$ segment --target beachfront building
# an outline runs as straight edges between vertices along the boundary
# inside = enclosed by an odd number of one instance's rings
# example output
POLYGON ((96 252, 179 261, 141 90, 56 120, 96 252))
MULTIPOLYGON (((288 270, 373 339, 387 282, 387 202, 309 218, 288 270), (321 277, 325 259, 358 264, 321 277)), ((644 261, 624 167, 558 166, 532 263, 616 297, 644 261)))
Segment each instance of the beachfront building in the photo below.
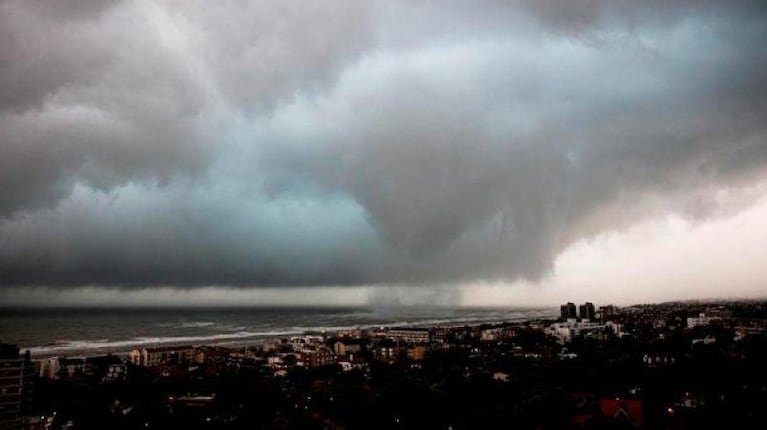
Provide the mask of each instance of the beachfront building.
POLYGON ((193 362, 195 355, 195 349, 191 346, 166 346, 164 347, 135 349, 129 353, 128 357, 130 362, 135 365, 148 367, 152 367, 165 364, 180 364, 193 362))
POLYGON ((390 338, 395 341, 418 344, 423 343, 429 343, 430 339, 429 330, 425 328, 392 328, 386 333, 386 337, 390 338))

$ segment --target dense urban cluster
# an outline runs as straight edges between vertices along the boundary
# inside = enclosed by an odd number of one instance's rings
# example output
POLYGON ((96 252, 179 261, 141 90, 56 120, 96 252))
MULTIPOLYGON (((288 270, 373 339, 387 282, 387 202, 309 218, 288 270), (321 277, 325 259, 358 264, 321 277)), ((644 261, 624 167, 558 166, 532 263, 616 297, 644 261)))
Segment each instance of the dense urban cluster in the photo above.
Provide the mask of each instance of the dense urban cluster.
POLYGON ((564 304, 559 319, 502 322, 473 325, 424 327, 385 327, 311 333, 288 338, 265 340, 249 346, 198 346, 180 345, 137 349, 121 355, 33 358, 6 344, 0 351, 0 429, 212 429, 305 428, 328 429, 392 428, 466 429, 471 428, 563 429, 622 429, 763 428, 767 422, 767 302, 691 303, 687 302, 624 307, 564 304))

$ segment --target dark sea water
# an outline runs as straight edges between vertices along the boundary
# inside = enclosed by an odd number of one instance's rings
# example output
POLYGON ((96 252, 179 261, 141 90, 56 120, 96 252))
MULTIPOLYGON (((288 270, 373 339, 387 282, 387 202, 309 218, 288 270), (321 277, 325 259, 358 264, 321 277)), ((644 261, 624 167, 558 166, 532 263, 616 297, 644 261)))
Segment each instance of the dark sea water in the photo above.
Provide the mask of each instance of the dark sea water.
POLYGON ((17 344, 23 349, 29 349, 33 356, 90 354, 127 351, 137 346, 153 346, 179 344, 204 345, 257 343, 264 339, 300 334, 309 330, 336 330, 355 327, 366 328, 382 326, 426 326, 522 320, 556 315, 554 309, 401 308, 383 309, 357 308, 282 308, 246 308, 224 309, 219 308, 117 309, 0 309, 0 342, 17 344))

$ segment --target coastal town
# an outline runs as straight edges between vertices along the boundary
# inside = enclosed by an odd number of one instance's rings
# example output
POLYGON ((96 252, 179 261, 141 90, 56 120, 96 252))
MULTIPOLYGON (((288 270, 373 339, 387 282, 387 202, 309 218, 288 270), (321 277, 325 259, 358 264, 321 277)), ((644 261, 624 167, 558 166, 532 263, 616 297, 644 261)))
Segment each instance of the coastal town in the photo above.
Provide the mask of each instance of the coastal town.
POLYGON ((758 428, 767 415, 767 301, 681 302, 621 307, 568 303, 561 305, 559 318, 463 325, 358 328, 336 331, 310 331, 300 335, 260 340, 250 345, 163 345, 140 347, 126 353, 91 356, 34 357, 15 346, 3 344, 0 350, 0 429, 167 429, 306 428, 329 429, 383 428, 662 429, 713 428, 758 428))

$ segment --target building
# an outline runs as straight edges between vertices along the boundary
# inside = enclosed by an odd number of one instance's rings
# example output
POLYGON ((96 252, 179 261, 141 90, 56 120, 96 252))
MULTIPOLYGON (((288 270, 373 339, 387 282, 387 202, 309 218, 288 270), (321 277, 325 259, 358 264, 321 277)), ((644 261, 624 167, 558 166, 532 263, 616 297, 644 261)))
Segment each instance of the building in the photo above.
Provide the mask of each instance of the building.
POLYGON ((443 343, 447 341, 451 335, 453 335, 454 331, 453 327, 445 326, 437 326, 430 329, 430 339, 435 342, 439 343, 443 343))
POLYGON ((494 372, 492 376, 493 381, 504 382, 508 382, 509 380, 509 374, 505 372, 494 372))
POLYGON ((481 330, 480 341, 495 341, 499 339, 501 334, 502 328, 496 328, 492 328, 486 329, 481 330))
POLYGON ((386 337, 390 338, 396 341, 411 343, 429 343, 430 340, 429 329, 411 328, 392 328, 386 333, 386 337))
POLYGON ((145 357, 144 350, 134 349, 128 355, 128 362, 134 365, 139 366, 144 366, 146 361, 145 357))
POLYGON ((127 366, 123 363, 110 363, 107 368, 105 374, 103 377, 103 381, 113 381, 125 379, 127 375, 127 366))
POLYGON ((307 349, 300 352, 300 359, 304 367, 315 368, 330 365, 336 363, 336 357, 330 350, 324 347, 313 349, 307 349))
POLYGON ((100 380, 104 382, 114 381, 124 379, 127 374, 127 367, 121 358, 114 355, 101 356, 89 357, 85 359, 85 363, 83 369, 83 374, 100 380))
POLYGON ((355 329, 340 330, 335 333, 335 337, 339 338, 354 339, 359 339, 363 338, 363 331, 359 327, 353 328, 355 329))
POLYGON ((420 361, 425 359, 427 355, 428 350, 427 345, 420 344, 422 345, 412 345, 407 348, 407 355, 408 359, 415 361, 420 361))
POLYGON ((609 321, 604 324, 604 327, 605 331, 608 335, 610 333, 615 336, 619 337, 623 336, 622 325, 618 323, 610 321, 609 321))
POLYGON ((697 326, 706 326, 710 325, 712 321, 720 320, 718 317, 712 317, 702 313, 697 317, 687 317, 687 327, 691 329, 697 326))
POLYGON ((372 350, 374 357, 378 360, 391 363, 395 361, 399 357, 400 349, 396 342, 395 342, 390 339, 384 339, 379 341, 372 350))
POLYGON ((558 343, 563 344, 569 343, 571 339, 573 334, 571 329, 569 325, 565 323, 556 323, 546 327, 545 332, 546 336, 551 336, 555 338, 558 343))
POLYGON ((333 346, 334 353, 339 356, 345 356, 348 354, 357 353, 361 351, 362 347, 361 342, 354 340, 344 340, 335 342, 333 346))
POLYGON ((190 346, 170 346, 166 347, 152 348, 146 349, 146 366, 156 366, 162 364, 181 364, 190 363, 194 357, 194 348, 190 346))
POLYGON ((560 307, 561 318, 566 320, 569 319, 573 319, 577 318, 575 303, 569 302, 560 307))
POLYGON ((0 344, 0 429, 21 429, 24 424, 24 417, 29 414, 27 409, 31 408, 34 371, 28 351, 23 357, 19 353, 19 349, 14 345, 0 344))
POLYGON ((296 352, 299 352, 307 348, 315 347, 323 344, 325 340, 323 336, 311 335, 306 335, 302 336, 297 336, 291 337, 288 341, 288 345, 290 349, 296 352))
POLYGON ((85 367, 85 358, 81 357, 60 357, 59 362, 60 368, 59 375, 69 378, 74 377, 80 377, 83 375, 85 367))
POLYGON ((608 305, 606 306, 601 306, 599 309, 599 313, 600 317, 603 321, 612 318, 618 313, 618 309, 616 306, 612 305, 608 305))
POLYGON ((604 398, 599 400, 599 407, 601 415, 606 418, 611 419, 615 425, 623 425, 630 428, 642 428, 644 420, 643 413, 642 402, 636 399, 604 398))
POLYGON ((40 362, 40 371, 39 375, 41 378, 52 379, 58 379, 60 374, 61 369, 58 357, 54 357, 46 359, 40 362))
POLYGON ((195 353, 194 347, 188 346, 166 346, 166 347, 135 349, 128 354, 129 360, 132 364, 140 366, 151 367, 167 364, 184 364, 193 362, 195 353))
POLYGON ((592 303, 587 302, 579 306, 579 315, 581 320, 586 321, 592 321, 596 319, 595 307, 592 303))
POLYGON ((506 339, 510 339, 516 337, 517 333, 517 328, 510 326, 501 326, 499 327, 493 327, 489 328, 481 329, 480 340, 483 341, 494 341, 506 339))
POLYGON ((283 350, 283 342, 279 339, 271 339, 273 340, 268 340, 263 342, 261 346, 261 350, 264 352, 270 352, 274 351, 279 352, 282 348, 283 350))
POLYGON ((619 337, 622 334, 620 325, 609 322, 604 324, 594 321, 578 321, 575 319, 568 319, 567 321, 554 323, 548 326, 544 330, 545 334, 554 338, 561 344, 568 344, 575 336, 607 336, 611 333, 619 337))

